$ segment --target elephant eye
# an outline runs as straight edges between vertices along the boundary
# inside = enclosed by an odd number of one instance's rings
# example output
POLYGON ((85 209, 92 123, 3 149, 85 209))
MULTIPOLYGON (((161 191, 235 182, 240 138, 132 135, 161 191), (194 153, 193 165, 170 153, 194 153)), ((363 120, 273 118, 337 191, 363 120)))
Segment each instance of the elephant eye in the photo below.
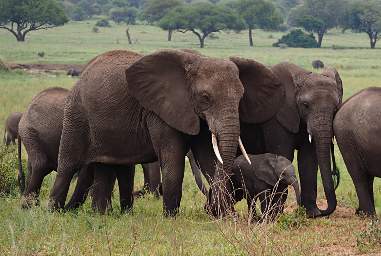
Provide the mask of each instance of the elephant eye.
POLYGON ((209 94, 205 93, 201 93, 203 94, 199 95, 198 100, 198 108, 200 111, 204 111, 209 108, 211 104, 211 100, 209 94))
POLYGON ((301 101, 302 106, 306 109, 310 108, 309 107, 309 103, 305 101, 303 101, 302 103, 301 101))

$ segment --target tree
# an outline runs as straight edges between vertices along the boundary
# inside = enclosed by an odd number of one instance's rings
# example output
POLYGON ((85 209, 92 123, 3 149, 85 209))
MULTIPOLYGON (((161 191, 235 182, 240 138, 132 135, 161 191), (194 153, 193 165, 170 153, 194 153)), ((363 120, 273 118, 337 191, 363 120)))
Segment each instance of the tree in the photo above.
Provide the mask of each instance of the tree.
POLYGON ((318 38, 318 48, 321 48, 323 38, 327 31, 332 28, 339 24, 339 19, 341 11, 345 5, 342 0, 321 0, 317 1, 313 0, 305 0, 303 5, 296 8, 290 13, 289 18, 289 23, 294 26, 302 27, 307 31, 312 33, 316 33, 318 38))
POLYGON ((176 8, 163 17, 159 23, 159 26, 164 29, 170 28, 174 30, 178 30, 183 33, 187 32, 191 32, 199 38, 200 48, 204 48, 205 44, 205 40, 209 35, 213 33, 231 29, 237 31, 244 29, 245 25, 242 19, 230 8, 205 2, 206 3, 197 3, 183 6, 183 7, 176 8))
MULTIPOLYGON (((183 2, 179 0, 148 0, 143 7, 142 16, 145 20, 152 24, 153 23, 160 21, 168 12, 177 7, 182 6, 183 2)), ((168 28, 168 41, 171 41, 172 37, 172 32, 174 31, 170 28, 168 28)))
POLYGON ((62 25, 68 21, 62 7, 55 0, 0 0, 0 29, 5 29, 14 35, 19 42, 24 42, 27 34, 32 31, 47 29, 62 25))
POLYGON ((245 22, 247 27, 249 31, 249 46, 254 47, 253 40, 252 30, 257 28, 269 30, 272 29, 276 29, 283 21, 282 17, 276 8, 274 4, 265 0, 239 0, 237 4, 238 13, 239 13, 245 22))
POLYGON ((130 8, 123 7, 125 8, 114 8, 110 10, 110 18, 115 22, 119 24, 120 23, 125 22, 127 25, 126 31, 126 35, 128 39, 129 44, 132 44, 131 36, 129 28, 129 25, 135 25, 136 23, 136 19, 138 14, 138 10, 137 9, 133 7, 128 7, 130 8))
POLYGON ((355 32, 362 33, 366 33, 369 37, 371 49, 375 49, 377 41, 381 38, 381 1, 356 1, 356 2, 349 4, 341 20, 341 24, 344 29, 350 29, 355 32))

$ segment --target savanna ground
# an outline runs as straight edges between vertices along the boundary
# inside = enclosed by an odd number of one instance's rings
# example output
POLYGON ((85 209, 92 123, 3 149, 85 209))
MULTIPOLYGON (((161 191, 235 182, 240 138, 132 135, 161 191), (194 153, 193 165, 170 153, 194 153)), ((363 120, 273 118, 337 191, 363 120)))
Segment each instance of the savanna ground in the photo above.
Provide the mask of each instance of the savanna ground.
MULTIPOLYGON (((230 220, 216 221, 211 219, 204 213, 203 206, 205 199, 198 190, 187 166, 183 189, 183 196, 180 213, 176 219, 167 219, 162 217, 162 201, 149 196, 135 201, 133 214, 120 215, 116 192, 114 199, 114 211, 105 217, 92 213, 89 201, 78 212, 52 213, 47 210, 47 200, 55 174, 51 174, 45 179, 41 193, 41 206, 28 210, 21 210, 17 192, 0 198, 0 255, 185 255, 328 255, 381 254, 381 228, 378 224, 354 215, 354 209, 358 206, 354 188, 341 157, 337 149, 336 153, 343 180, 337 191, 339 205, 337 210, 331 217, 312 220, 294 212, 295 202, 293 195, 289 196, 286 212, 276 224, 247 224, 246 204, 242 202, 236 207, 241 217, 236 221, 230 220)), ((124 26, 114 25, 110 28, 101 28, 99 33, 91 32, 95 21, 68 24, 48 31, 31 33, 25 43, 17 43, 9 33, 0 30, 0 59, 8 63, 84 64, 95 56, 110 49, 127 49, 143 53, 149 53, 161 48, 192 48, 198 50, 197 38, 190 34, 175 33, 172 42, 166 42, 166 32, 151 26, 134 26, 130 28, 134 43, 128 46, 124 26), (46 55, 42 58, 36 54, 43 51, 46 55)), ((368 38, 363 34, 342 33, 338 31, 330 32, 324 40, 324 49, 284 49, 272 48, 271 44, 281 37, 282 33, 254 31, 255 48, 248 47, 247 33, 216 33, 217 39, 207 39, 206 48, 200 51, 205 55, 225 58, 233 55, 252 58, 269 65, 288 60, 311 70, 311 60, 322 59, 326 65, 337 67, 344 82, 344 99, 365 87, 381 85, 381 49, 368 50, 368 38)), ((0 130, 3 130, 3 121, 11 111, 23 111, 34 95, 43 89, 52 86, 72 87, 77 80, 62 74, 36 73, 32 74, 21 71, 0 72, 0 130)), ((381 183, 375 183, 377 210, 381 212, 381 183)), ((135 185, 139 189, 143 182, 141 170, 138 166, 135 185)), ((319 184, 319 203, 324 204, 323 190, 319 184)), ((15 161, 7 159, 16 175, 15 161)))

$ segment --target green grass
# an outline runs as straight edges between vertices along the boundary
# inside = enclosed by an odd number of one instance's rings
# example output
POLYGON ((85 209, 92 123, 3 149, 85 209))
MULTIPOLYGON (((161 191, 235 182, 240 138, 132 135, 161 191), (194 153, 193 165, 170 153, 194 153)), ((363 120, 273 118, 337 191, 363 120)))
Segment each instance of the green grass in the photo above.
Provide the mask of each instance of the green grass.
MULTIPOLYGON (((367 234, 366 225, 369 221, 354 216, 354 210, 357 205, 357 197, 352 183, 339 152, 337 151, 338 164, 342 172, 342 182, 337 191, 339 206, 337 211, 328 219, 307 220, 297 214, 289 213, 274 225, 257 224, 247 225, 245 203, 242 202, 236 207, 242 217, 236 222, 231 220, 213 221, 203 211, 204 198, 195 185, 187 165, 183 189, 183 196, 180 215, 175 219, 166 219, 162 217, 162 201, 150 197, 135 201, 133 214, 123 215, 118 214, 117 192, 114 201, 114 212, 107 216, 99 216, 91 212, 89 201, 78 212, 62 213, 49 213, 46 207, 50 188, 54 180, 54 174, 49 175, 44 182, 41 193, 41 206, 27 211, 20 209, 19 196, 0 197, 0 255, 110 255, 164 255, 332 255, 353 254, 359 252, 357 241, 359 234, 367 234)), ((134 26, 130 28, 135 43, 131 46, 127 44, 124 26, 114 25, 110 28, 101 28, 99 34, 91 31, 95 21, 68 23, 68 25, 50 30, 31 33, 25 43, 17 43, 12 36, 4 31, 0 31, 0 58, 7 62, 18 63, 85 63, 96 55, 111 49, 128 49, 143 53, 149 53, 161 48, 192 48, 198 50, 198 42, 192 34, 175 33, 172 42, 166 42, 166 32, 151 26, 134 26), (40 59, 37 55, 41 51, 45 51, 45 57, 40 59)), ((325 64, 337 67, 344 82, 344 99, 367 86, 381 85, 381 49, 372 50, 368 49, 368 38, 362 34, 342 33, 338 31, 330 32, 323 41, 324 49, 279 49, 270 47, 272 43, 282 36, 283 33, 254 31, 255 48, 248 47, 247 33, 217 33, 218 39, 207 39, 206 48, 201 50, 203 54, 224 58, 235 55, 254 59, 269 65, 284 61, 290 61, 311 70, 311 60, 322 59, 325 64), (341 50, 333 50, 332 45, 340 46, 341 50)), ((64 75, 30 74, 19 71, 0 73, 0 130, 3 131, 3 121, 11 111, 23 111, 34 95, 43 89, 53 86, 72 87, 77 80, 64 75)), ((381 187, 378 182, 375 187, 377 210, 381 211, 381 187)), ((135 187, 139 188, 142 184, 142 172, 138 168, 135 187)), ((293 195, 288 201, 288 212, 294 209, 293 195)), ((319 184, 319 198, 324 198, 322 188, 319 184)), ((373 245, 366 252, 378 249, 373 245)))

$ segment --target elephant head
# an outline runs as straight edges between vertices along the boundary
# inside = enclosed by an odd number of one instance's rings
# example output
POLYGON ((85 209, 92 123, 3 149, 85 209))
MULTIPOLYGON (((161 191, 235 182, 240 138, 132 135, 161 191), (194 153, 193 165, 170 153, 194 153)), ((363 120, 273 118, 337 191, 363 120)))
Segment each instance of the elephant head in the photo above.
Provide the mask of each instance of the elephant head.
MULTIPOLYGON (((153 112, 170 126, 185 134, 196 135, 200 132, 200 119, 205 120, 212 135, 213 147, 220 166, 223 171, 217 171, 214 175, 214 182, 218 187, 212 195, 212 201, 216 203, 211 205, 213 214, 218 215, 223 214, 230 205, 221 205, 222 200, 215 198, 223 195, 219 192, 223 185, 215 181, 226 181, 224 174, 231 174, 233 162, 236 155, 240 132, 239 111, 239 104, 244 91, 239 75, 238 67, 231 61, 206 57, 188 51, 164 50, 143 57, 137 61, 126 70, 127 84, 131 93, 140 103, 145 108, 153 112)), ((268 88, 258 88, 259 92, 268 88)), ((260 102, 258 107, 262 107, 260 102)))
MULTIPOLYGON (((306 127, 310 143, 313 143, 315 149, 317 160, 322 178, 324 189, 328 204, 328 209, 320 211, 322 216, 331 214, 335 209, 337 204, 331 166, 331 153, 334 160, 334 152, 331 152, 331 146, 333 138, 333 122, 334 116, 338 109, 342 101, 343 92, 342 81, 338 73, 335 69, 325 69, 322 74, 313 73, 293 67, 292 78, 295 90, 295 104, 296 108, 294 113, 288 113, 287 115, 294 115, 293 120, 304 123, 306 127)), ((295 122, 293 128, 296 129, 299 123, 295 122)))

